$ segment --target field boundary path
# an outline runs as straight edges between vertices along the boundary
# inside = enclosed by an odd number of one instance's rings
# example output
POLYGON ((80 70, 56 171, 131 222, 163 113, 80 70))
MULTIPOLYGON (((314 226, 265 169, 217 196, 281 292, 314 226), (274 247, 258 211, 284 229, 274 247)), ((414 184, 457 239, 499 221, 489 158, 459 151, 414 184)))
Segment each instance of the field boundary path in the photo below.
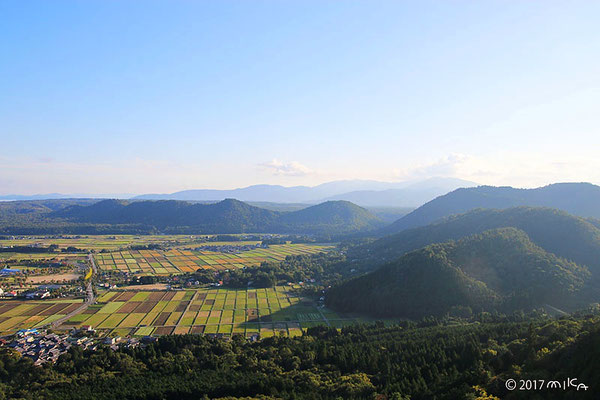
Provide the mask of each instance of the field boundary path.
MULTIPOLYGON (((92 284, 92 279, 89 279, 86 286, 86 299, 84 303, 79 307, 70 313, 52 322, 50 325, 51 328, 55 328, 59 326, 69 319, 82 312, 86 310, 89 306, 93 304, 95 300, 92 284)), ((90 252, 88 255, 88 259, 91 265, 93 271, 93 275, 97 275, 97 267, 94 260, 93 256, 90 252)))
POLYGON ((177 327, 182 320, 183 320, 184 316, 189 310, 192 305, 193 302, 196 298, 198 294, 198 291, 195 291, 186 308, 182 313, 176 324, 177 327))
POLYGON ((316 307, 318 311, 328 327, 331 327, 331 325, 328 319, 326 318, 321 309, 318 305, 317 307, 316 307))

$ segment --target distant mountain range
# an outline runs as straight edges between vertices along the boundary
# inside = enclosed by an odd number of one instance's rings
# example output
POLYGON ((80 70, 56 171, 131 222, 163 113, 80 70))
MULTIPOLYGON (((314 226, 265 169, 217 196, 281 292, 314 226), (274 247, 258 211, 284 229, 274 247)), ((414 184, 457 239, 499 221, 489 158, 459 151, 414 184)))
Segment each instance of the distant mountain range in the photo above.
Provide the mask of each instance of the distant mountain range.
POLYGON ((571 310, 598 299, 598 291, 592 292, 588 290, 591 274, 588 268, 559 257, 534 244, 525 232, 515 228, 501 228, 484 232, 460 240, 431 245, 409 253, 369 274, 356 278, 330 290, 325 298, 328 306, 344 311, 361 312, 376 316, 418 318, 431 315, 440 316, 446 313, 462 314, 471 312, 499 310, 505 312, 523 309, 527 310, 548 305, 560 309, 571 310))
POLYGON ((417 181, 393 182, 384 182, 369 180, 355 180, 333 181, 312 187, 306 186, 298 186, 288 187, 277 185, 268 185, 264 184, 229 190, 202 189, 194 190, 186 190, 168 194, 145 194, 136 196, 127 194, 62 194, 58 193, 27 195, 0 195, 0 201, 59 199, 92 198, 100 199, 109 198, 140 200, 171 200, 217 202, 231 197, 245 202, 268 203, 298 203, 317 204, 330 200, 341 200, 350 201, 361 206, 370 207, 417 207, 436 197, 458 188, 477 186, 472 182, 455 178, 446 178, 438 177, 417 181))
POLYGON ((600 186, 593 185, 588 183, 558 183, 535 189, 517 189, 510 187, 502 187, 482 186, 470 188, 461 188, 439 197, 423 205, 382 230, 381 234, 389 234, 416 227, 423 226, 450 215, 463 213, 476 208, 485 208, 502 209, 519 206, 548 207, 563 210, 578 216, 600 218, 600 186))
POLYGON ((265 201, 279 203, 306 203, 313 204, 331 200, 341 200, 350 201, 361 206, 378 206, 411 207, 418 206, 438 196, 460 187, 471 187, 476 185, 475 183, 455 178, 433 178, 415 182, 383 182, 363 180, 335 181, 312 187, 304 186, 287 187, 275 185, 256 185, 238 189, 228 190, 189 190, 168 194, 147 194, 134 197, 133 200, 175 200, 218 201, 227 198, 234 198, 242 201, 251 202, 265 201))
POLYGON ((7 220, 0 220, 3 227, 0 231, 6 233, 16 232, 25 233, 28 223, 34 226, 38 233, 44 226, 48 232, 80 232, 85 229, 122 232, 149 233, 153 232, 206 234, 223 233, 295 233, 325 235, 339 235, 368 231, 381 227, 384 223, 369 211, 349 202, 341 201, 331 201, 312 206, 297 211, 275 211, 257 207, 231 198, 215 203, 205 204, 171 200, 159 201, 142 201, 108 200, 97 201, 92 204, 73 204, 65 207, 52 209, 42 203, 33 203, 25 202, 20 206, 9 203, 0 208, 7 220))

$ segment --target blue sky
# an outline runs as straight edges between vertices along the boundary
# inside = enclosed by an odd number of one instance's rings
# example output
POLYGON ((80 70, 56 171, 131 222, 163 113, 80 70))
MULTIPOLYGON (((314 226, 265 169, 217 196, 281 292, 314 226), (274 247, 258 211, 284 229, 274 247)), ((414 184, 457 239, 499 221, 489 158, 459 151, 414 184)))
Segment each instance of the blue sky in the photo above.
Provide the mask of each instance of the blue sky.
POLYGON ((557 181, 589 181, 600 184, 600 114, 597 110, 600 103, 600 2, 506 1, 141 1, 7 1, 0 2, 0 132, 3 150, 0 154, 0 193, 125 193, 166 192, 194 188, 228 188, 260 183, 311 185, 335 179, 371 179, 391 181, 450 175, 483 183, 530 187, 557 181))

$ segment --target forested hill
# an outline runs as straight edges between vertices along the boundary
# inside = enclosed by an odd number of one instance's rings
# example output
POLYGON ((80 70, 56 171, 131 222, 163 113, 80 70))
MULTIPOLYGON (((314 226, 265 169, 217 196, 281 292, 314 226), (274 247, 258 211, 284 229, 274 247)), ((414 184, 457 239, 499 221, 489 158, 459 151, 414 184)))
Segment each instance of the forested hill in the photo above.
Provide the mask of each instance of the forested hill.
POLYGON ((4 215, 0 215, 0 232, 26 234, 29 225, 34 233, 108 233, 112 232, 131 233, 236 233, 261 232, 280 233, 303 233, 329 235, 340 235, 370 230, 381 227, 384 223, 368 211, 351 203, 342 201, 328 202, 292 212, 280 212, 257 207, 232 199, 228 199, 217 203, 203 204, 172 200, 164 201, 143 201, 103 200, 90 205, 72 205, 58 210, 44 210, 25 216, 12 213, 10 219, 4 220, 4 215))
POLYGON ((382 222, 377 217, 367 210, 352 203, 347 201, 328 201, 318 205, 310 207, 294 212, 282 214, 279 221, 282 225, 293 229, 320 230, 326 232, 331 227, 344 227, 345 232, 350 232, 365 231, 377 226, 381 226, 382 222))
POLYGON ((487 230, 504 227, 513 227, 523 230, 535 244, 547 251, 586 266, 600 279, 600 229, 588 220, 558 210, 545 208, 518 207, 502 210, 477 209, 461 215, 451 216, 431 225, 407 230, 380 239, 370 244, 355 248, 350 258, 356 258, 363 264, 374 266, 391 261, 410 251, 435 243, 458 239, 487 230))
POLYGON ((382 229, 382 234, 396 233, 403 230, 426 225, 447 216, 463 213, 476 208, 484 208, 501 209, 519 206, 547 207, 560 209, 578 216, 600 218, 600 187, 587 183, 561 183, 534 189, 517 189, 510 187, 500 187, 484 186, 459 189, 437 198, 427 203, 388 226, 382 229))
POLYGON ((217 203, 209 204, 195 204, 182 201, 169 200, 165 201, 143 201, 131 202, 115 200, 104 200, 90 206, 75 206, 64 209, 51 214, 50 218, 61 218, 75 222, 114 224, 142 224, 152 226, 164 231, 170 227, 187 226, 195 226, 208 232, 245 232, 258 231, 265 226, 273 226, 279 218, 279 213, 272 211, 252 206, 236 200, 229 199, 217 203))
POLYGON ((584 289, 591 279, 588 269, 549 253, 532 243, 525 232, 512 228, 502 228, 467 237, 457 242, 452 241, 441 244, 434 244, 407 254, 369 274, 356 278, 330 290, 326 297, 327 305, 338 310, 365 313, 373 315, 415 318, 431 315, 438 316, 454 310, 500 310, 505 312, 540 307, 547 304, 560 309, 572 310, 600 298, 590 298, 590 291, 584 289))

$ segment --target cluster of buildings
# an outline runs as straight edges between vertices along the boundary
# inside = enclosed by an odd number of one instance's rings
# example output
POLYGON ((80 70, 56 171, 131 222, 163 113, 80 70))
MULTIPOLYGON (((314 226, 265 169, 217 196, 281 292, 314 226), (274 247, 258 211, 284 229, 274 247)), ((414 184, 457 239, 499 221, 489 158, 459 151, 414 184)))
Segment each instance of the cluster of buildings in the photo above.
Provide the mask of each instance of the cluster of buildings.
POLYGON ((77 346, 87 350, 96 351, 100 345, 109 346, 113 351, 122 348, 134 348, 141 345, 144 346, 157 340, 157 337, 147 336, 140 339, 134 338, 108 337, 98 339, 95 335, 96 331, 90 326, 82 326, 81 328, 72 330, 69 334, 61 334, 49 333, 35 329, 24 329, 17 332, 14 336, 12 340, 0 339, 0 346, 4 346, 12 349, 18 352, 24 357, 28 357, 33 361, 35 365, 39 365, 49 362, 53 363, 57 361, 60 356, 65 353, 73 346, 77 346))
POLYGON ((62 335, 42 333, 35 329, 25 329, 17 332, 13 341, 4 344, 4 345, 17 351, 24 357, 31 358, 35 365, 40 365, 47 362, 54 362, 59 358, 61 354, 66 353, 72 345, 78 345, 84 348, 90 348, 93 344, 93 338, 74 338, 68 335, 62 335))
POLYGON ((34 289, 16 290, 13 288, 5 291, 0 287, 0 298, 21 298, 27 300, 39 300, 54 297, 54 298, 61 297, 63 298, 71 296, 80 296, 84 293, 84 289, 80 286, 74 286, 52 284, 50 285, 41 285, 34 289))

